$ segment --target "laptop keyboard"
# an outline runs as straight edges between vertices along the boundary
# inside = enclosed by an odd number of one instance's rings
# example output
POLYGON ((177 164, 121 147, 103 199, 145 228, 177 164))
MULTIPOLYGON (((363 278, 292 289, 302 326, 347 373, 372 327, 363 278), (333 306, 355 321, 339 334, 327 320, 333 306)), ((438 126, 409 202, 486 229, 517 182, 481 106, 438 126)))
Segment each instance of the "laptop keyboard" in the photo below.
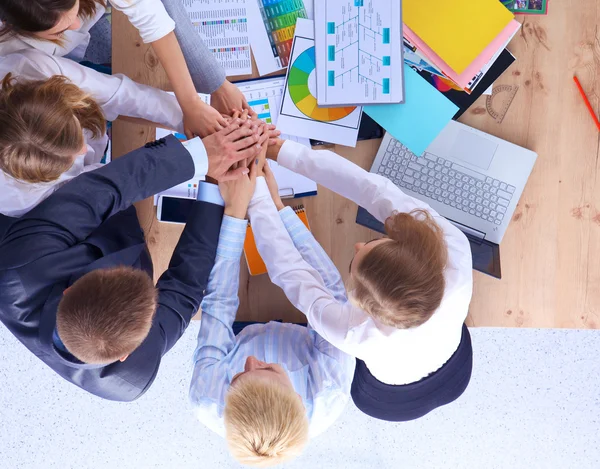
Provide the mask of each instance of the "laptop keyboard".
POLYGON ((439 157, 426 153, 420 159, 398 141, 391 139, 385 154, 377 171, 377 173, 389 179, 398 186, 438 201, 442 203, 497 225, 501 224, 516 188, 506 183, 469 169, 439 157))

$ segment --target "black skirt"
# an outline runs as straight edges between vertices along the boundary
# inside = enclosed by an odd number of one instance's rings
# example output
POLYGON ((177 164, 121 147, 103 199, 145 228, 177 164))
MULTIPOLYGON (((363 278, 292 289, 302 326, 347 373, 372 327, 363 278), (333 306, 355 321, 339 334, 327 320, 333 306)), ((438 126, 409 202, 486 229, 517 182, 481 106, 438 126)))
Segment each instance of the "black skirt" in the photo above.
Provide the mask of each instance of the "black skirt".
POLYGON ((466 389, 470 380, 472 369, 472 348, 470 335, 467 326, 463 325, 461 341, 458 348, 449 360, 438 370, 426 377, 416 382, 403 385, 391 385, 380 382, 372 375, 363 361, 358 359, 355 373, 351 389, 351 395, 356 406, 364 413, 374 418, 387 421, 407 421, 419 418, 439 407, 452 402, 458 398, 466 389))

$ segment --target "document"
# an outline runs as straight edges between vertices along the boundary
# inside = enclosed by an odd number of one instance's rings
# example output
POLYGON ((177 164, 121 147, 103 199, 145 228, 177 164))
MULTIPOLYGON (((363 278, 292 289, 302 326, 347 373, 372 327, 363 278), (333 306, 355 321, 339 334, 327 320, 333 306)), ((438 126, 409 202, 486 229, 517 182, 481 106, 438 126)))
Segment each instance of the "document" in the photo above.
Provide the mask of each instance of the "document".
POLYGON ((315 32, 318 104, 322 106, 383 104, 400 103, 404 101, 403 78, 402 9, 400 1, 384 0, 320 0, 315 3, 315 32))

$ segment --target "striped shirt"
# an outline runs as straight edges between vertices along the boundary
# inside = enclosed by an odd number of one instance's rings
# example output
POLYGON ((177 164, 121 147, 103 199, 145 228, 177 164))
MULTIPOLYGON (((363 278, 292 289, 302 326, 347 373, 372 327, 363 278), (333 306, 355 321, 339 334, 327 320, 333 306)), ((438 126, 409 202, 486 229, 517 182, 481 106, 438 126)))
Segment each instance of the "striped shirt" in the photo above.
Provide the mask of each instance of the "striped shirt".
MULTIPOLYGON (((246 221, 224 216, 215 264, 210 277, 207 292, 202 304, 202 317, 197 346, 193 359, 194 370, 190 390, 190 399, 199 420, 221 436, 225 436, 223 417, 226 393, 235 374, 244 370, 244 365, 248 356, 254 356, 261 361, 280 364, 287 371, 296 392, 302 397, 310 424, 310 437, 318 435, 331 425, 341 414, 348 400, 356 360, 327 342, 309 327, 275 322, 247 326, 236 338, 232 329, 239 304, 238 293, 241 255, 246 231, 246 221)), ((287 208, 280 212, 280 216, 299 251, 305 259, 319 271, 335 295, 345 295, 343 284, 337 270, 321 247, 291 209, 287 208)))

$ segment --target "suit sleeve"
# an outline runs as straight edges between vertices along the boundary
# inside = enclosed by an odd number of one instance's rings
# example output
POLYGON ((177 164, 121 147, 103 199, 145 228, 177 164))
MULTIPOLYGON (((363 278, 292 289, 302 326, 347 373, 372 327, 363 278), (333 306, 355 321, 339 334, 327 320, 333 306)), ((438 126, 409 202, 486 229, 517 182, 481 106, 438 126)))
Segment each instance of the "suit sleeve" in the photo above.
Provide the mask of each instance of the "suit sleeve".
POLYGON ((208 202, 199 201, 194 204, 185 228, 175 250, 168 269, 160 278, 157 284, 159 294, 157 316, 161 331, 165 340, 163 354, 169 351, 182 335, 188 326, 191 319, 198 310, 206 292, 210 274, 215 262, 224 208, 220 205, 208 202))
POLYGON ((6 231, 2 240, 0 250, 0 268, 10 268, 58 251, 66 249, 84 240, 101 224, 112 215, 139 201, 194 177, 195 171, 194 161, 191 155, 175 137, 170 136, 160 142, 155 142, 128 154, 95 171, 84 173, 66 184, 29 212, 11 224, 6 231))

